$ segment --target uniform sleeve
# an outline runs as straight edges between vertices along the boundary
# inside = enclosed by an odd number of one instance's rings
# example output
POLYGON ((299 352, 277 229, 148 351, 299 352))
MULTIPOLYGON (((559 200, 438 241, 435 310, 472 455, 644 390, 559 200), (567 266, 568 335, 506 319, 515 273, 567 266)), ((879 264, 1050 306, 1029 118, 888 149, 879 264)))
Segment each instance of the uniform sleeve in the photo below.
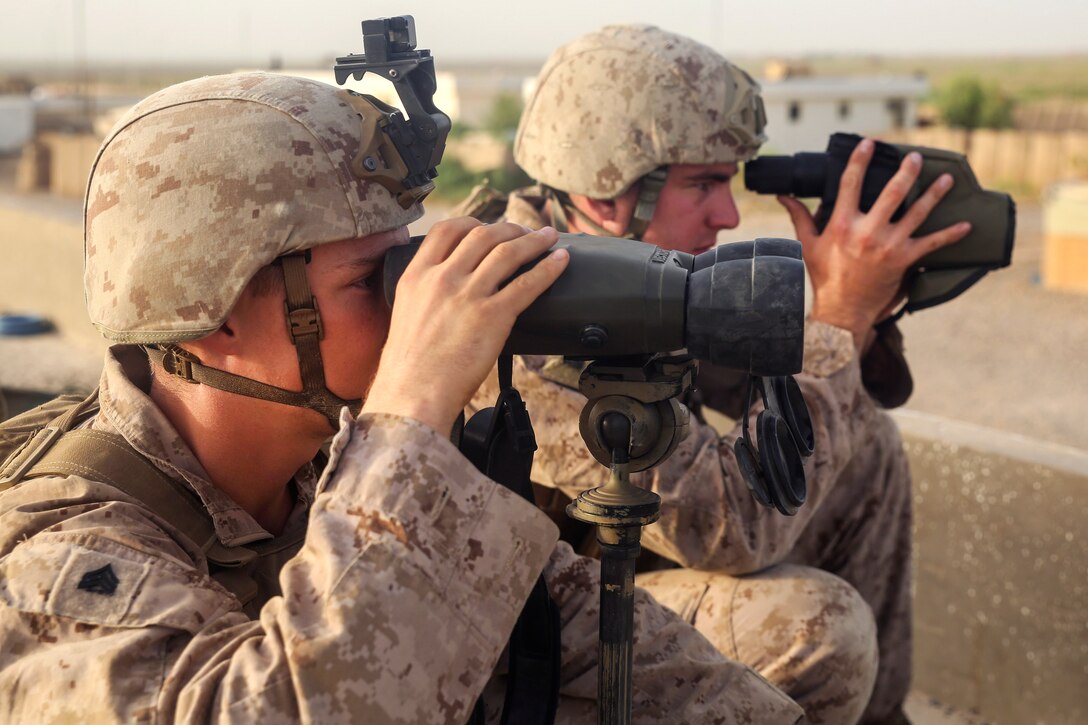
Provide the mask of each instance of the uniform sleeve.
POLYGON ((42 531, 17 545, 0 560, 0 698, 8 718, 24 721, 291 722, 423 723, 465 721, 501 653, 523 602, 553 549, 557 532, 546 516, 477 473, 447 440, 414 421, 387 416, 363 416, 358 423, 349 419, 336 440, 316 498, 304 547, 281 571, 282 596, 269 600, 257 621, 248 621, 228 594, 165 542, 156 556, 153 535, 141 532, 136 506, 109 506, 111 518, 132 519, 129 536, 113 537, 89 508, 86 526, 42 531), (108 564, 111 576, 96 575, 91 588, 79 586, 108 564))
MULTIPOLYGON (((660 521, 644 529, 644 546, 687 567, 717 570, 736 575, 755 571, 782 561, 819 508, 843 468, 862 446, 878 412, 861 386, 859 369, 849 332, 822 323, 810 322, 807 327, 804 372, 797 377, 813 419, 816 453, 805 462, 809 499, 792 518, 759 505, 750 493, 739 470, 732 447, 740 427, 723 436, 692 418, 689 435, 666 461, 655 469, 632 476, 634 482, 657 492, 663 500, 660 521)), ((522 365, 515 382, 527 403, 540 446, 533 467, 533 481, 560 489, 573 499, 583 490, 605 484, 608 471, 591 457, 578 431, 577 420, 586 399, 578 392, 540 377, 522 365)), ((749 413, 752 430, 762 406, 758 404, 749 413)), ((477 401, 487 400, 486 392, 477 401)))

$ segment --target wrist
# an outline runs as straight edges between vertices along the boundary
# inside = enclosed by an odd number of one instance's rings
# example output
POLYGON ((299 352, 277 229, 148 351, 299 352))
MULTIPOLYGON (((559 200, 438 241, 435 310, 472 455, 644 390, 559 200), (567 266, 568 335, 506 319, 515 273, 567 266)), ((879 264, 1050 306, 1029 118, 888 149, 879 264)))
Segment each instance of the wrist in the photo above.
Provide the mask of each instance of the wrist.
POLYGON ((811 319, 831 325, 849 331, 853 338, 855 347, 859 354, 866 347, 875 320, 866 315, 859 313, 856 307, 844 304, 839 305, 826 303, 822 304, 818 301, 814 301, 813 307, 810 315, 811 319))
POLYGON ((852 333, 847 329, 809 317, 805 324, 803 372, 818 377, 830 377, 858 358, 852 333))
POLYGON ((436 405, 435 401, 418 398, 418 390, 415 395, 379 393, 368 395, 362 407, 361 414, 388 414, 412 419, 424 424, 443 436, 449 433, 457 416, 442 410, 447 406, 436 405))

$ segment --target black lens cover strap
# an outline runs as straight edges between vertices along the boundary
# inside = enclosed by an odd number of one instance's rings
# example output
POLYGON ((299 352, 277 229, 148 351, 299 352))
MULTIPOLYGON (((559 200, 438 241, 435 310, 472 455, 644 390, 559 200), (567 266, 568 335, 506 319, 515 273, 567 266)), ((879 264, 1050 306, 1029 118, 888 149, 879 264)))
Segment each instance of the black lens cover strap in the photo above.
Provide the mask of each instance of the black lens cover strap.
MULTIPOLYGON (((509 670, 502 720, 503 725, 549 725, 554 722, 558 701, 561 644, 559 612, 548 591, 545 579, 542 574, 535 584, 512 631, 508 646, 509 670)), ((537 447, 529 417, 521 396, 512 385, 512 356, 503 355, 498 362, 500 392, 494 407, 478 411, 465 425, 461 443, 462 451, 479 470, 493 480, 535 504, 530 478, 533 455, 537 447)), ((477 704, 470 723, 483 722, 482 698, 477 704)))
POLYGON ((752 494, 760 504, 778 509, 783 515, 794 515, 806 498, 807 491, 802 459, 811 455, 813 450, 813 437, 810 417, 799 388, 790 376, 765 378, 750 375, 747 393, 747 406, 742 421, 742 436, 735 441, 734 448, 739 467, 752 494), (758 416, 759 446, 758 450, 750 437, 748 412, 753 404, 756 388, 760 391, 765 408, 758 416))

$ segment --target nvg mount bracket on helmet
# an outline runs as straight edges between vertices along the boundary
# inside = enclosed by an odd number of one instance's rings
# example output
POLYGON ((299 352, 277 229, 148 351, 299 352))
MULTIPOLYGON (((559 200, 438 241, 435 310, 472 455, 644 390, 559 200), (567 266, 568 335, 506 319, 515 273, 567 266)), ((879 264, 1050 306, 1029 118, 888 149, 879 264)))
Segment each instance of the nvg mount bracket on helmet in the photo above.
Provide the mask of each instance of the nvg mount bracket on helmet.
POLYGON ((360 81, 367 72, 376 73, 392 83, 408 115, 407 119, 399 110, 371 96, 351 93, 351 102, 363 119, 364 131, 382 131, 363 136, 373 139, 371 144, 360 149, 352 165, 357 176, 374 179, 389 190, 405 208, 427 196, 432 190, 451 124, 449 117, 434 105, 433 97, 437 87, 433 58, 428 50, 416 50, 415 23, 411 15, 362 21, 364 54, 338 57, 334 69, 337 84, 343 85, 350 76, 360 81))

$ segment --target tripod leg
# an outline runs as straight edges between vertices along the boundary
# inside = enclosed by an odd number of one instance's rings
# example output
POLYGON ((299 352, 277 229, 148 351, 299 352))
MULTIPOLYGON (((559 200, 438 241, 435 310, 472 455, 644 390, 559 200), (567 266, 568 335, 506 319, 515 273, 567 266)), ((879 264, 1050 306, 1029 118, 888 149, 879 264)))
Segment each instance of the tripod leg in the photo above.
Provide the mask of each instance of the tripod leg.
POLYGON ((631 722, 634 603, 634 585, 635 565, 640 549, 641 525, 625 527, 597 527, 598 540, 601 546, 600 645, 598 676, 599 709, 598 720, 602 725, 626 725, 631 722))

